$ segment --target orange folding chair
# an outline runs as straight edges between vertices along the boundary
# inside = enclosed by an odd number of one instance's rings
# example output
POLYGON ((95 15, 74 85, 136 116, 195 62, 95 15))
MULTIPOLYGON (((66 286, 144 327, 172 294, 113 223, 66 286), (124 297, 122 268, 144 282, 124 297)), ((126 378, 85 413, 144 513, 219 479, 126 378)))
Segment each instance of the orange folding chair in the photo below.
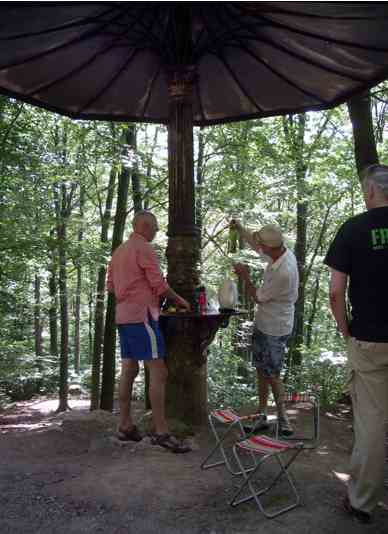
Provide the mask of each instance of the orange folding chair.
MULTIPOLYGON (((244 439, 253 433, 261 422, 260 414, 255 414, 243 416, 239 415, 228 407, 227 409, 218 409, 211 412, 208 417, 211 430, 215 438, 215 445, 208 455, 201 464, 201 469, 207 469, 219 466, 223 464, 232 475, 238 475, 242 474, 241 470, 237 470, 232 464, 234 463, 233 459, 232 448, 236 441, 244 439), (247 434, 244 428, 245 423, 254 423, 247 434), (211 462, 217 455, 221 458, 215 461, 211 462), (237 431, 237 437, 233 435, 233 431, 237 431)), ((274 426, 274 433, 277 432, 275 425, 277 425, 277 421, 275 417, 274 420, 269 419, 269 424, 274 426)), ((254 462, 250 465, 249 469, 253 468, 254 462)))
POLYGON ((260 436, 251 436, 244 440, 236 443, 233 447, 233 451, 236 462, 243 477, 243 481, 230 503, 232 507, 251 500, 255 500, 260 511, 268 518, 273 518, 294 508, 300 504, 300 496, 290 473, 289 469, 292 464, 304 447, 304 443, 290 443, 272 438, 267 436, 262 435, 260 436), (289 488, 291 495, 284 506, 276 506, 263 503, 263 498, 273 496, 274 492, 270 493, 277 484, 284 480, 289 488), (264 475, 260 468, 269 460, 274 461, 276 469, 275 473, 271 473, 270 480, 267 483, 268 473, 264 475), (255 461, 255 466, 249 470, 245 468, 243 458, 247 453, 252 457, 260 456, 259 460, 255 461), (246 489, 248 495, 237 499, 246 489))

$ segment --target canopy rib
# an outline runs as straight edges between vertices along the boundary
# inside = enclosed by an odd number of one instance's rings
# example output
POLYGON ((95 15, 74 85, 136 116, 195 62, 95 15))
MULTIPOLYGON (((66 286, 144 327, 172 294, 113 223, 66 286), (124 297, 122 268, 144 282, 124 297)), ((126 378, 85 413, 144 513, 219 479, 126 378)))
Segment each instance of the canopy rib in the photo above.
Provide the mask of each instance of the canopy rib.
POLYGON ((64 24, 44 29, 44 30, 33 32, 25 32, 0 38, 0 42, 3 41, 10 41, 45 35, 68 29, 84 26, 90 24, 97 24, 101 17, 106 16, 113 12, 117 12, 117 6, 95 16, 90 16, 82 18, 78 21, 64 24))
MULTIPOLYGON (((278 13, 286 15, 318 19, 319 20, 327 20, 330 22, 333 20, 345 20, 353 21, 376 20, 383 18, 388 18, 388 16, 368 16, 367 14, 360 16, 338 15, 338 12, 334 15, 328 14, 324 15, 312 13, 307 13, 299 10, 298 8, 294 10, 289 10, 283 7, 279 6, 280 2, 277 2, 276 8, 273 3, 262 1, 264 2, 260 2, 260 7, 254 6, 250 6, 251 2, 246 2, 242 5, 237 5, 234 3, 233 7, 250 15, 256 10, 261 12, 265 12, 277 14, 278 13), (268 6, 268 9, 267 9, 263 6, 268 6)), ((372 3, 376 5, 380 5, 380 2, 368 2, 368 5, 372 3)), ((253 3, 257 4, 257 2, 253 2, 253 3)))
POLYGON ((127 68, 128 66, 139 51, 136 49, 132 50, 129 56, 126 60, 121 68, 117 70, 117 71, 109 80, 104 86, 101 90, 100 90, 91 98, 83 106, 79 107, 77 113, 83 113, 87 109, 102 96, 105 92, 109 90, 121 75, 127 68))
POLYGON ((73 46, 94 35, 98 32, 110 25, 113 21, 122 16, 121 12, 110 21, 104 23, 97 29, 90 30, 75 38, 67 42, 52 48, 50 50, 46 50, 38 54, 36 54, 22 60, 12 63, 4 65, 0 65, 0 70, 9 69, 28 63, 55 53, 59 51, 73 46))
POLYGON ((325 35, 318 34, 304 30, 299 29, 286 24, 271 20, 272 19, 262 15, 251 14, 255 18, 260 18, 260 20, 264 20, 273 27, 275 27, 288 30, 288 31, 322 41, 333 43, 333 44, 351 47, 358 49, 376 52, 386 53, 388 51, 388 47, 379 47, 371 45, 365 45, 358 43, 351 42, 344 40, 325 35))
MULTIPOLYGON (((251 103, 257 110, 258 112, 262 112, 263 110, 257 103, 255 100, 248 92, 230 67, 227 61, 215 42, 214 45, 216 52, 212 52, 219 60, 224 66, 235 83, 241 92, 251 103)), ((203 17, 204 26, 205 25, 211 40, 214 41, 212 35, 213 35, 211 31, 209 31, 209 24, 211 30, 211 21, 203 17)))
POLYGON ((261 58, 253 51, 246 46, 241 44, 242 47, 246 52, 248 54, 278 77, 280 79, 299 91, 303 94, 313 99, 317 102, 321 104, 328 105, 328 102, 318 96, 295 82, 288 77, 281 73, 276 69, 270 65, 261 58))
POLYGON ((160 75, 162 69, 160 64, 156 72, 151 81, 149 88, 141 114, 142 119, 144 120, 145 115, 148 108, 152 93, 153 88, 156 81, 160 75))
POLYGON ((116 36, 116 37, 109 45, 104 48, 103 47, 94 54, 86 61, 82 63, 75 68, 68 72, 64 75, 39 86, 26 93, 29 97, 30 96, 38 92, 44 91, 53 87, 57 84, 61 82, 66 81, 70 79, 75 75, 79 73, 82 69, 88 67, 95 61, 98 56, 102 56, 110 51, 122 37, 127 30, 126 30, 121 34, 116 36))

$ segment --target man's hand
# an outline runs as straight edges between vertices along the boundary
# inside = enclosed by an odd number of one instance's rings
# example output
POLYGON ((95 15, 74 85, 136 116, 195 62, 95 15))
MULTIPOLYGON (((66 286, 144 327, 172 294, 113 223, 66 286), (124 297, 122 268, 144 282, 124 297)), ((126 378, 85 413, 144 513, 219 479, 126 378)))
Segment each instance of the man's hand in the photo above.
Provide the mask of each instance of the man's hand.
POLYGON ((185 311, 189 312, 191 309, 190 303, 180 296, 178 294, 175 300, 176 302, 176 303, 179 308, 183 308, 185 311))
POLYGON ((253 284, 250 277, 250 269, 248 265, 240 263, 237 263, 233 265, 235 271, 239 278, 240 278, 245 282, 246 290, 252 299, 256 302, 258 302, 257 296, 257 292, 256 288, 253 284))

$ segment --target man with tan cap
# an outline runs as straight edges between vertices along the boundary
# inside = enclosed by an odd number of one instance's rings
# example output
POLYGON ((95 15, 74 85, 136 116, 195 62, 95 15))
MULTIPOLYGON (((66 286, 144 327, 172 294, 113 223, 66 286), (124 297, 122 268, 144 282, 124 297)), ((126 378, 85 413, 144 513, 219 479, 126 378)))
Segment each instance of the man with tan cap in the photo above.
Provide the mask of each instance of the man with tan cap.
POLYGON ((348 358, 349 384, 353 408, 354 443, 350 465, 350 478, 347 495, 343 503, 346 511, 362 523, 370 522, 372 513, 376 508, 384 489, 384 467, 386 452, 385 440, 388 417, 388 297, 387 273, 388 259, 388 166, 375 164, 365 168, 361 175, 364 198, 367 210, 348 219, 339 229, 323 262, 331 268, 330 305, 339 330, 346 340, 348 358), (346 293, 348 293, 352 314, 347 314, 346 293))
POLYGON ((292 435, 293 431, 286 413, 284 402, 284 387, 280 376, 288 339, 293 329, 294 317, 294 306, 298 296, 299 278, 297 264, 294 254, 285 245, 281 229, 275 225, 265 225, 258 231, 252 233, 243 227, 239 221, 231 220, 231 228, 235 228, 243 239, 268 263, 263 276, 263 282, 260 288, 256 288, 251 281, 249 266, 240 263, 234 264, 235 272, 245 282, 247 291, 257 305, 254 328, 252 338, 253 365, 257 370, 259 390, 259 411, 262 415, 263 423, 262 428, 266 426, 267 410, 269 391, 271 387, 277 408, 280 433, 286 436, 292 435))

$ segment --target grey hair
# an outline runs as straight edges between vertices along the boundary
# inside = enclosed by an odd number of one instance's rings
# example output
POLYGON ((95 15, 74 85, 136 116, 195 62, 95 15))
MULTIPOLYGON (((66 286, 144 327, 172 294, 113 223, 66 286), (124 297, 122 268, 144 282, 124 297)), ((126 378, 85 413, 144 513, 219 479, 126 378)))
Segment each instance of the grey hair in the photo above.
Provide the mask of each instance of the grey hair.
POLYGON ((140 220, 143 218, 147 218, 151 217, 155 219, 156 219, 155 215, 151 212, 147 210, 140 210, 136 212, 132 220, 132 227, 135 228, 135 227, 139 220, 140 220))
POLYGON ((367 189, 368 182, 372 181, 376 184, 379 189, 384 196, 384 197, 388 198, 388 165, 378 164, 373 164, 364 168, 361 172, 361 179, 362 187, 364 191, 367 189))

